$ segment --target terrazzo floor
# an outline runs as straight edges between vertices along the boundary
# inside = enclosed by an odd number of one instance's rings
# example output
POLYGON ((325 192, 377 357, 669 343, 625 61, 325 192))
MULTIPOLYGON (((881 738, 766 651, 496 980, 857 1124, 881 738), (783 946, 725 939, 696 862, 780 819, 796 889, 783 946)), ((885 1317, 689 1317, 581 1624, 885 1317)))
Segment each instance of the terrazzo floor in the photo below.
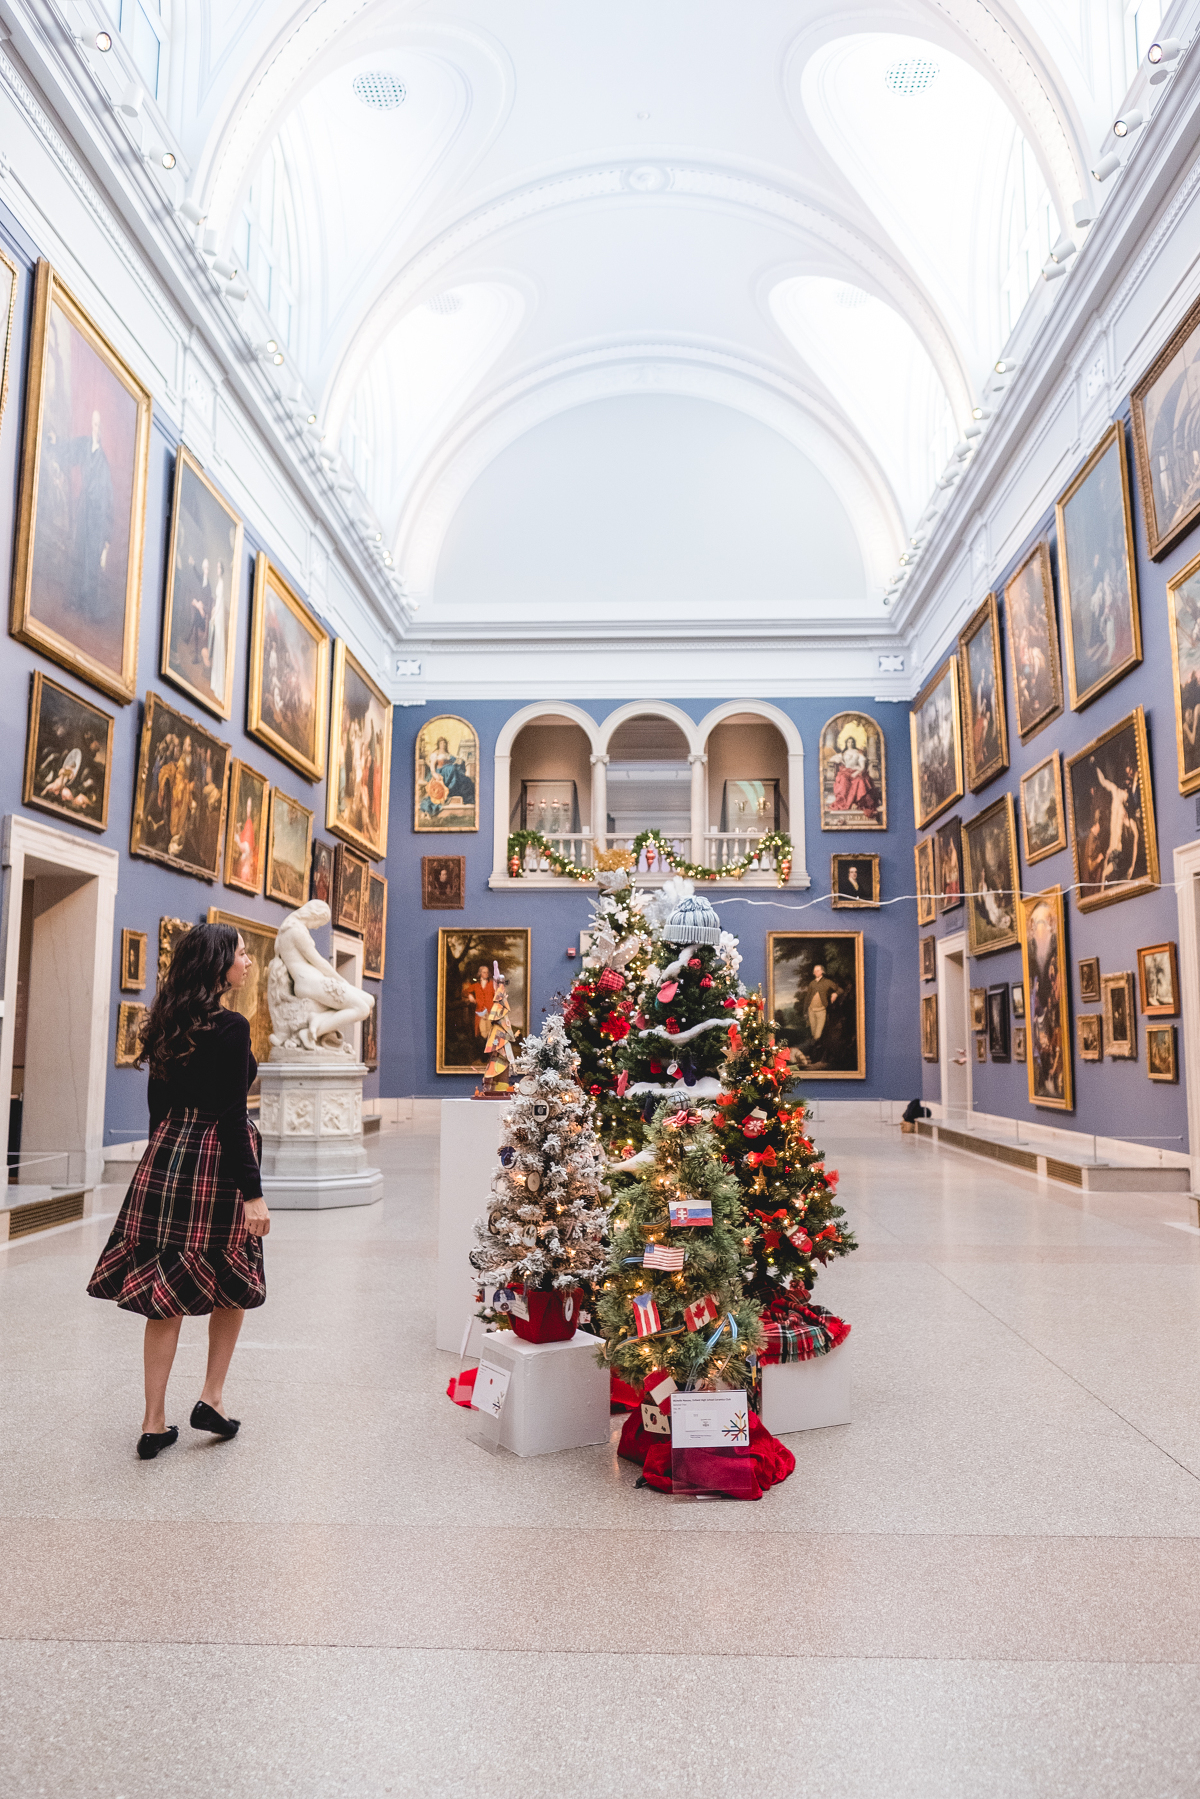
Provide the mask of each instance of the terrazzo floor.
POLYGON ((638 1472, 603 1447, 524 1461, 467 1442, 468 1418, 442 1396, 454 1360, 432 1349, 437 1139, 402 1127, 377 1140, 387 1198, 365 1212, 276 1215, 266 1247, 269 1303, 248 1320, 226 1395, 243 1432, 228 1445, 193 1436, 185 1423, 203 1371, 204 1322, 185 1321, 168 1409, 182 1442, 154 1463, 138 1463, 141 1324, 82 1290, 111 1220, 57 1231, 0 1252, 0 1796, 65 1799, 306 1799, 421 1794, 600 1799, 607 1795, 838 1795, 840 1799, 1174 1798, 1200 1791, 1200 1247, 1196 1202, 1184 1196, 1078 1195, 876 1126, 823 1134, 861 1250, 822 1278, 817 1297, 853 1321, 854 1423, 790 1438, 797 1472, 759 1504, 681 1505, 633 1485, 638 1472))

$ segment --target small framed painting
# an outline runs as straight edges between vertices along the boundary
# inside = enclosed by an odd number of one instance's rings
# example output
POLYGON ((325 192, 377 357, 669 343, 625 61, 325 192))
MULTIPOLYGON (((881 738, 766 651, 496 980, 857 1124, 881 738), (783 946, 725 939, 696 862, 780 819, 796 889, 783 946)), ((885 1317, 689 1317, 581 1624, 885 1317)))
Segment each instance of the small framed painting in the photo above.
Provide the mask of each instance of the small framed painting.
POLYGON ((326 771, 326 722, 328 710, 329 637, 263 551, 256 558, 247 695, 247 731, 313 783, 322 780, 326 771))
POLYGON ((384 979, 385 964, 388 880, 371 870, 368 876, 368 891, 364 937, 364 977, 375 980, 384 979))
POLYGON ((361 1026, 361 1059, 369 1071, 377 1071, 379 1060, 379 996, 361 1026))
POLYGON ((1132 521, 1123 422, 1113 423, 1056 505, 1060 581, 1062 586, 1068 682, 1072 709, 1081 710, 1143 659, 1136 583, 1132 521))
POLYGON ((231 748, 206 728, 185 716, 152 691, 146 694, 137 768, 130 842, 130 854, 159 862, 214 883, 220 873, 231 748))
POLYGON ((1011 1057, 1009 998, 1009 987, 1007 983, 990 986, 987 991, 987 1035, 990 1060, 995 1063, 1008 1063, 1011 1057))
POLYGON ((136 1065, 141 1049, 140 1033, 148 1008, 143 1002, 122 1002, 118 1006, 118 1013, 115 1056, 115 1067, 132 1067, 136 1065))
POLYGON ((836 853, 831 856, 831 904, 835 909, 862 908, 878 908, 880 904, 880 857, 874 854, 862 856, 846 855, 836 853))
POLYGON ((361 935, 364 931, 368 893, 368 862, 340 842, 335 848, 332 922, 336 928, 361 935))
POLYGON ((1190 794, 1200 789, 1200 629, 1200 555, 1167 581, 1167 610, 1172 652, 1173 683, 1179 785, 1181 793, 1190 794))
POLYGON ((334 864, 334 846, 313 837, 309 897, 327 903, 332 908, 334 864))
POLYGON ((775 1020, 777 1039, 788 1048, 790 1060, 806 1080, 862 1079, 866 1078, 865 1009, 863 937, 862 932, 771 932, 767 933, 768 1016, 775 1020))
POLYGON ((1179 986, 1176 945, 1173 941, 1138 949, 1137 953, 1139 990, 1142 1013, 1148 1017, 1176 1016, 1180 1011, 1179 986))
POLYGON ((1079 1014, 1076 1022, 1077 1026, 1078 1047, 1081 1061, 1101 1061, 1103 1052, 1103 1022, 1100 1013, 1079 1014))
POLYGON ((928 838, 917 844, 914 849, 918 914, 918 925, 923 926, 934 923, 936 915, 936 876, 934 839, 928 838))
POLYGON ((922 830, 964 794, 963 765, 957 658, 951 658, 940 668, 919 693, 910 711, 910 728, 915 818, 917 830, 922 830))
POLYGON ((114 721, 112 716, 53 680, 39 669, 32 676, 22 799, 25 804, 103 832, 107 825, 114 721))
POLYGON ((181 444, 177 452, 163 622, 160 673, 194 700, 224 720, 231 716, 239 596, 243 559, 243 526, 240 518, 218 493, 191 452, 181 444))
POLYGON ((1027 1055, 1027 1035, 1025 1025, 1014 1026, 1012 1040, 1012 1058, 1014 1062, 1025 1063, 1027 1055))
POLYGON ((1020 794, 1022 829, 1026 862, 1033 864, 1065 848, 1068 843, 1063 799, 1062 760, 1060 752, 1056 750, 1020 778, 1020 794))
POLYGON ((880 725, 870 716, 856 711, 839 713, 824 725, 819 742, 819 775, 822 830, 885 830, 887 826, 886 782, 886 745, 880 725))
POLYGON ((987 1036, 982 1034, 975 1037, 975 1043, 976 1061, 979 1063, 986 1063, 987 1059, 987 1036))
POLYGON ((987 1025, 987 988, 972 988, 970 992, 971 1028, 973 1032, 981 1032, 985 1030, 987 1025))
POLYGON ((969 948, 972 955, 984 955, 1010 946, 1018 942, 1017 905, 1020 887, 1017 856, 1014 807, 1011 793, 1006 793, 983 812, 967 822, 964 833, 968 901, 967 910, 969 948))
POLYGON ((1149 1080, 1175 1083, 1178 1079, 1176 1026, 1172 1025, 1155 1025, 1147 1028, 1147 1072, 1149 1080))
POLYGON ((1150 555, 1156 560, 1184 536, 1200 514, 1200 480, 1195 449, 1200 423, 1200 304, 1197 300, 1153 364, 1132 390, 1131 407, 1135 457, 1150 555))
POLYGON ((998 609, 995 594, 990 592, 960 634, 958 641, 968 785, 976 793, 1009 766, 1009 759, 998 609))
POLYGON ((928 1062, 937 1062, 939 1058, 938 1037, 938 1002, 936 993, 921 997, 921 1035, 922 1059, 928 1062))
POLYGON ((157 983, 161 985, 169 969, 175 950, 182 939, 193 927, 192 922, 172 917, 162 917, 160 921, 158 944, 157 983))
POLYGON ((422 858, 422 905, 424 909, 463 909, 465 905, 465 856, 429 856, 422 858))
POLYGON ((121 935, 121 969, 120 986, 122 991, 135 991, 144 990, 146 986, 147 948, 147 933, 123 928, 121 935))
POLYGON ((1057 886, 1019 900, 1020 931, 1029 1039, 1027 1074, 1029 1100, 1036 1106, 1065 1111, 1073 1110, 1073 1079, 1068 984, 1064 977, 1066 965, 1065 920, 1062 889, 1057 886))
POLYGON ((274 787, 271 791, 269 806, 269 830, 265 892, 267 896, 291 907, 305 904, 309 879, 313 812, 274 787))
POLYGON ((512 1027, 518 1041, 529 1032, 531 931, 527 928, 470 930, 444 926, 438 932, 438 986, 436 1040, 436 1073, 441 1074, 480 1074, 485 1066, 484 1048, 488 1032, 488 1015, 496 994, 495 969, 504 974, 512 1027))
POLYGON ((1156 889, 1159 883, 1158 851, 1144 709, 1140 706, 1066 761, 1066 782, 1079 910, 1088 911, 1156 889))
POLYGON ((392 704, 340 638, 334 647, 332 712, 333 732, 327 798, 326 827, 367 855, 379 860, 386 854, 388 830, 392 718, 392 704))
POLYGON ((961 818, 957 815, 938 827, 936 839, 936 882, 940 911, 944 914, 963 905, 963 883, 962 879, 963 861, 961 818))
POLYGON ((269 1060, 271 1023, 267 991, 267 973, 275 952, 276 929, 273 925, 257 920, 243 918, 211 906, 208 912, 208 922, 229 923, 239 931, 250 958, 250 965, 246 980, 240 989, 226 994, 222 1004, 244 1016, 250 1024, 252 1053, 261 1066, 269 1060))
POLYGON ((263 887, 270 788, 266 778, 237 758, 231 763, 224 885, 256 896, 263 887))
POLYGON ((1136 1011, 1134 999, 1134 979, 1131 971, 1102 976, 1102 984, 1104 1031, 1109 1059, 1136 1059, 1136 1011))
POLYGON ((472 726, 459 716, 443 715, 428 721, 418 730, 415 749, 414 828, 415 832, 478 831, 478 737, 472 726))
POLYGON ((1025 1008, 1024 989, 1022 983, 1011 983, 1011 1006, 1013 1019, 1023 1020, 1025 1016, 1025 1008))
POLYGON ((1009 652, 1013 679, 1015 708, 1019 735, 1026 742, 1062 711, 1062 682, 1049 545, 1044 539, 1034 546, 1005 586, 1009 652))
POLYGON ((1078 967, 1081 1002, 1088 1004, 1097 1004, 1101 1002, 1100 965, 1098 956, 1079 960, 1078 967))
POLYGON ((935 980, 937 972, 936 965, 936 937, 930 936, 922 939, 920 945, 921 978, 922 982, 935 980))

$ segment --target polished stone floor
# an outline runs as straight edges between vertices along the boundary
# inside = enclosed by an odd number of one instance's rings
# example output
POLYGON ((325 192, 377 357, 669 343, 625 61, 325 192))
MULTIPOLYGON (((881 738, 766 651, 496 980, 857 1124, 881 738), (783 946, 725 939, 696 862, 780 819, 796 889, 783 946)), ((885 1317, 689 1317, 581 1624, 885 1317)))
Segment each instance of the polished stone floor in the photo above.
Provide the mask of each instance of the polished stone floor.
POLYGON ((266 1247, 269 1302, 248 1321, 226 1397, 244 1427, 232 1444, 193 1437, 185 1424, 203 1367, 203 1322, 185 1323, 168 1409, 182 1442, 154 1463, 138 1463, 140 1323, 82 1291, 108 1222, 64 1229, 0 1252, 0 1796, 24 1799, 294 1799, 430 1794, 599 1799, 607 1795, 840 1795, 842 1799, 1174 1799, 1200 1790, 1200 1229, 1188 1197, 1078 1195, 876 1127, 825 1136, 862 1249, 824 1278, 818 1296, 853 1321, 854 1424, 791 1438, 797 1473, 758 1505, 687 1506, 634 1487, 636 1472, 602 1447, 524 1462, 468 1443, 467 1417, 442 1397, 453 1359, 432 1350, 437 1139, 401 1128, 378 1142, 388 1197, 366 1213, 278 1215, 266 1247))

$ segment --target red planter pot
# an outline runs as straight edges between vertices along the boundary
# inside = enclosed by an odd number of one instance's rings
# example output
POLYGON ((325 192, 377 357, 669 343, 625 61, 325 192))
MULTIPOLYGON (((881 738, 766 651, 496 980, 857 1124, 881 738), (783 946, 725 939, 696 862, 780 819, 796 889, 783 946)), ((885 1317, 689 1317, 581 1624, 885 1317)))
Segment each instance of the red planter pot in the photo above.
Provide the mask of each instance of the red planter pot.
POLYGON ((581 1289, 525 1290, 515 1285, 514 1292, 524 1292, 529 1314, 528 1319, 522 1318, 515 1310, 510 1314, 514 1332, 523 1340, 539 1343, 571 1340, 577 1328, 582 1294, 581 1289))

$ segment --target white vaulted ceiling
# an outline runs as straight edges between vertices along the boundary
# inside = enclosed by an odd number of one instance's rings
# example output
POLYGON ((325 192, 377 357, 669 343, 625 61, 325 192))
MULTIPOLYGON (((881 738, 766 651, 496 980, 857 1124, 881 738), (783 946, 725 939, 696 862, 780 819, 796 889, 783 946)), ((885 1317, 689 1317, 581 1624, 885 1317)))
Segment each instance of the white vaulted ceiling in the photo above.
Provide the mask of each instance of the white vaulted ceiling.
POLYGON ((397 605, 415 642, 469 653, 550 620, 617 642, 628 625, 810 633, 885 627, 884 590, 1074 200, 1127 75, 1122 0, 458 0, 250 0, 221 6, 173 0, 168 107, 207 226, 250 277, 264 332, 285 340, 286 365, 402 582, 397 605))

